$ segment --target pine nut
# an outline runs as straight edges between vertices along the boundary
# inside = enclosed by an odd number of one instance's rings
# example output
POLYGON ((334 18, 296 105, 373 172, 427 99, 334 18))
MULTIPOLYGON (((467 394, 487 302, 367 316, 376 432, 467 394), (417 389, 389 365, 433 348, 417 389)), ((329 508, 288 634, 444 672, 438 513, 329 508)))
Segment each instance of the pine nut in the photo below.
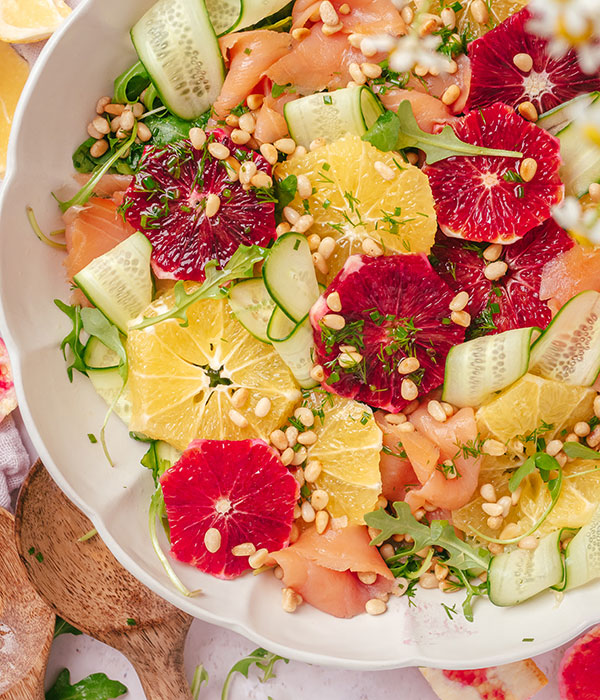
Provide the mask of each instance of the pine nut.
POLYGON ((126 131, 131 131, 135 124, 135 118, 132 111, 126 108, 121 115, 121 128, 126 131))
POLYGON ((342 306, 340 296, 338 292, 331 292, 327 297, 326 301, 328 308, 335 312, 338 312, 342 310, 342 306))
POLYGON ((518 542, 518 547, 522 549, 529 550, 535 550, 539 543, 538 539, 535 536, 532 535, 525 537, 518 542))
POLYGON ((487 6, 484 0, 474 0, 470 7, 470 12, 474 20, 479 24, 484 25, 488 23, 489 19, 489 14, 487 6))
POLYGON ((228 147, 218 142, 211 142, 208 146, 208 151, 215 159, 220 160, 224 160, 228 158, 231 154, 231 153, 228 147))
POLYGON ((144 143, 148 142, 152 137, 152 133, 150 129, 143 122, 139 122, 137 135, 140 140, 144 143))
POLYGON ((503 525, 503 520, 502 516, 491 516, 486 520, 488 527, 492 530, 497 530, 503 525))
POLYGON ((297 440, 299 435, 299 431, 296 427, 292 425, 293 426, 288 426, 285 430, 285 434, 289 447, 293 447, 297 444, 297 440))
POLYGON ((505 275, 508 269, 508 266, 506 262, 498 260, 490 263, 485 267, 484 274, 487 279, 491 281, 494 281, 499 279, 505 275))
POLYGON ((445 105, 449 106, 455 103, 458 99, 460 97, 461 91, 458 85, 454 84, 448 87, 444 92, 441 99, 445 105))
POLYGON ((293 231, 300 233, 305 233, 313 226, 314 222, 314 218, 311 214, 306 214, 299 217, 298 221, 293 225, 293 231))
POLYGON ((219 196, 211 192, 206 199, 206 204, 205 213, 207 218, 211 218, 217 214, 220 208, 221 202, 219 196))
POLYGON ((99 158, 105 154, 108 150, 109 146, 108 142, 102 138, 96 141, 90 148, 90 155, 94 158, 99 158))
POLYGON ((574 432, 570 432, 572 433, 567 434, 564 441, 567 442, 579 442, 579 438, 574 432))
POLYGON ((294 208, 290 206, 283 207, 283 215, 291 225, 295 225, 299 220, 301 216, 294 208))
POLYGON ((297 190, 298 194, 302 199, 306 199, 311 196, 313 188, 309 178, 305 174, 300 174, 297 178, 297 190))
POLYGON ((241 428, 245 428, 248 426, 248 422, 246 418, 240 413, 234 409, 229 410, 229 417, 232 422, 236 425, 241 428))
POLYGON ((323 510, 328 505, 329 501, 329 494, 325 491, 321 489, 317 489, 312 493, 311 498, 311 504, 316 511, 323 510))
POLYGON ((469 301, 469 294, 465 291, 461 291, 452 299, 449 305, 449 309, 452 311, 461 311, 465 308, 469 301))
POLYGON ((373 572, 358 572, 357 577, 363 584, 367 585, 371 585, 375 583, 377 579, 377 574, 373 572))
POLYGON ((318 137, 312 141, 309 146, 309 150, 312 151, 316 150, 326 145, 326 140, 322 137, 318 137))
POLYGON ((298 438, 298 442, 303 445, 307 446, 312 445, 317 442, 317 434, 313 431, 309 430, 299 434, 298 438))
POLYGON ((279 237, 288 233, 291 229, 290 225, 286 222, 282 222, 276 226, 276 233, 278 237, 279 237))
POLYGON ((234 127, 238 127, 239 125, 239 117, 236 115, 232 114, 228 114, 225 118, 225 122, 227 126, 234 127))
POLYGON ((366 602, 365 607, 365 611, 370 615, 375 616, 383 614, 387 611, 387 604, 383 600, 376 598, 372 598, 366 602))
POLYGON ((309 428, 314 425, 314 415, 311 409, 306 407, 301 407, 294 410, 294 415, 304 426, 309 428))
POLYGON ((401 16, 405 23, 409 25, 413 22, 414 18, 414 10, 408 5, 401 9, 401 16))
POLYGON ((268 143, 265 143, 260 146, 260 151, 262 155, 267 161, 269 164, 273 165, 277 163, 278 157, 277 149, 273 145, 268 143))
POLYGON ((597 426, 590 434, 586 439, 586 442, 589 447, 594 448, 598 447, 600 444, 600 426, 597 426))
POLYGON ((446 402, 441 402, 442 407, 448 418, 455 414, 455 408, 450 404, 446 402))
POLYGON ((538 117, 538 113, 535 107, 532 102, 528 101, 524 101, 518 105, 517 109, 520 115, 526 119, 533 122, 537 121, 538 117))
POLYGON ((246 556, 250 556, 256 552, 255 545, 249 542, 245 542, 237 545, 232 548, 231 552, 233 556, 240 556, 238 557, 246 556))
POLYGON ((497 503, 502 507, 502 515, 505 519, 508 515, 512 504, 511 496, 504 496, 499 499, 497 503))
POLYGON ((439 401, 435 400, 430 400, 427 406, 427 410, 430 416, 435 420, 441 423, 446 422, 447 418, 446 414, 439 401))
POLYGON ((339 13, 343 15, 347 15, 350 14, 351 10, 350 6, 346 3, 343 3, 339 8, 339 13))
POLYGON ((372 527, 368 527, 367 530, 369 538, 372 540, 376 538, 381 534, 381 530, 372 527))
POLYGON ((494 262, 499 258, 502 253, 503 246, 500 244, 492 244, 487 246, 483 252, 484 259, 490 262, 494 262))
MULTIPOLYGON (((295 452, 294 457, 292 463, 293 466, 298 466, 302 465, 305 461, 307 457, 307 449, 303 446, 295 452)), ((304 481, 304 475, 302 470, 298 470, 298 477, 304 481)))
POLYGON ((452 8, 448 7, 443 9, 440 16, 445 27, 450 29, 454 29, 456 25, 456 13, 452 8))
POLYGON ((304 501, 301 506, 302 514, 302 519, 306 522, 313 522, 315 519, 315 511, 312 505, 308 501, 304 501))
POLYGON ((385 415, 385 421, 390 425, 400 425, 406 422, 407 420, 406 416, 402 412, 397 414, 389 414, 385 415))
POLYGON ((529 54, 525 53, 518 53, 514 55, 513 60, 514 65, 521 71, 525 73, 529 73, 532 69, 533 65, 533 59, 529 54))
POLYGON ((352 33, 348 35, 348 43, 354 48, 360 48, 360 44, 363 39, 364 39, 364 35, 357 33, 352 33))
POLYGON ((267 548, 261 548, 254 553, 249 556, 248 561, 249 566, 253 569, 257 569, 261 568, 264 564, 269 554, 267 548))
POLYGON ((324 370, 321 365, 318 364, 313 366, 310 372, 310 375, 313 380, 320 383, 324 381, 325 377, 324 370))
POLYGON ((245 405, 248 400, 250 393, 247 388, 241 388, 236 390, 232 396, 231 401, 232 405, 236 408, 241 408, 245 405))
POLYGON ((456 74, 458 70, 458 65, 455 60, 450 60, 447 65, 445 71, 449 74, 456 74))
POLYGON ((519 170, 520 175, 522 179, 526 182, 530 182, 534 177, 537 171, 538 164, 536 160, 532 158, 525 158, 521 163, 519 170))
POLYGON ((589 189, 589 195, 591 199, 595 203, 600 203, 600 184, 595 182, 590 184, 589 189))
POLYGON ((486 483, 481 486, 480 490, 480 494, 484 500, 491 503, 495 503, 497 499, 496 492, 494 486, 490 483, 486 483))
POLYGON ((492 456, 500 456, 506 454, 507 450, 506 445, 497 440, 492 439, 488 439, 484 441, 482 446, 481 451, 485 454, 492 456))
MULTIPOLYGON (((119 127, 119 128, 116 133, 116 138, 120 140, 123 140, 129 137, 129 133, 119 127)), ((124 157, 128 157, 125 155, 121 156, 124 157)))
POLYGON ((310 30, 305 27, 295 29, 291 32, 292 36, 295 40, 299 42, 306 38, 310 35, 310 30))
POLYGON ((438 587, 438 580, 434 573, 427 572, 422 575, 419 579, 419 584, 422 588, 427 589, 433 589, 438 587))
POLYGON ((248 112, 243 114, 239 118, 239 128, 249 133, 250 134, 254 133, 256 126, 256 121, 251 113, 248 112))
POLYGON ((219 530, 215 528, 209 528, 206 532, 204 538, 204 544, 207 550, 211 553, 216 553, 220 549, 221 545, 221 534, 219 530))
POLYGON ((520 531, 519 527, 514 523, 508 523, 503 529, 500 535, 500 539, 512 539, 518 536, 520 531))
POLYGON ((237 145, 244 145, 248 143, 251 138, 251 134, 243 130, 239 129, 234 129, 231 133, 231 140, 237 145))
POLYGON ((295 611, 302 600, 301 596, 294 591, 293 589, 289 588, 282 588, 282 607, 285 612, 291 613, 295 612, 295 611))
POLYGON ((593 405, 594 415, 598 418, 600 418, 600 394, 598 394, 594 399, 593 405))
POLYGON ((348 67, 348 71, 352 79, 356 85, 361 85, 365 84, 367 79, 366 75, 362 72, 361 68, 357 62, 351 62, 348 67))
POLYGON ((338 314, 326 314, 321 320, 322 324, 333 330, 340 330, 344 328, 346 324, 345 318, 338 314))
POLYGON ((145 111, 145 106, 142 102, 138 102, 131 105, 131 109, 135 118, 138 119, 140 118, 144 115, 145 111))
POLYGON ((515 504, 516 506, 519 501, 522 492, 522 488, 520 485, 511 495, 511 502, 514 507, 515 504))
POLYGON ((503 511, 503 507, 497 503, 490 503, 486 502, 481 505, 482 510, 488 515, 493 517, 497 517, 501 516, 503 511))
POLYGON ((257 168, 256 164, 252 161, 246 161, 241 164, 238 175, 239 175, 239 179, 242 184, 250 184, 252 179, 257 173, 257 168))
POLYGON ((273 144, 277 150, 288 155, 293 154, 296 148, 296 143, 293 139, 289 138, 283 138, 276 140, 273 144))
POLYGON ((556 439, 549 441, 546 447, 546 453, 551 456, 555 456, 562 450, 563 446, 563 442, 561 440, 556 439))
POLYGON ((201 150, 204 146, 206 142, 206 134, 203 129, 196 127, 192 127, 189 132, 189 138, 195 150, 201 150))
POLYGON ((470 314, 464 311, 452 311, 450 317, 453 323, 462 327, 468 327, 471 322, 471 318, 470 314))
POLYGON ((304 472, 305 480, 309 483, 313 483, 317 480, 321 473, 322 469, 322 463, 317 460, 312 460, 307 463, 304 472))
MULTIPOLYGON (((321 240, 319 234, 311 234, 307 236, 307 243, 308 241, 310 251, 313 253, 317 251, 321 240)), ((323 257, 323 262, 325 262, 324 259, 323 257)))
POLYGON ((282 430, 276 430, 271 433, 269 437, 271 444, 279 450, 282 451, 286 449, 289 445, 287 438, 285 434, 282 430))
POLYGON ((387 181, 395 180, 396 175, 395 171, 388 165, 381 161, 375 161, 374 166, 375 169, 382 178, 387 181))
POLYGON ((414 400, 418 395, 418 388, 416 384, 410 379, 407 377, 402 381, 401 388, 401 395, 404 400, 410 401, 414 400))
POLYGON ((412 374, 410 373, 414 372, 419 369, 420 365, 418 358, 414 357, 405 357, 399 362, 398 367, 398 372, 403 375, 412 374))
POLYGON ((354 351, 348 352, 345 351, 340 353, 337 359, 341 367, 346 368, 350 368, 354 367, 358 364, 363 361, 363 356, 359 353, 354 351))
POLYGON ((251 185, 256 188, 268 188, 272 187, 273 183, 272 178, 264 172, 259 170, 251 179, 251 185))
POLYGON ((409 422, 405 422, 397 426, 397 430, 400 432, 412 432, 416 429, 415 428, 413 424, 409 422))
POLYGON ((490 543, 488 546, 488 550, 494 555, 496 555, 500 554, 504 552, 504 546, 499 544, 494 543, 490 543))
POLYGON ((106 135, 110 133, 110 125, 108 121, 103 117, 99 116, 95 118, 91 123, 95 130, 102 135, 106 135))
POLYGON ((380 547, 380 554, 382 558, 387 559, 395 555, 395 550, 392 544, 386 543, 380 547))
POLYGON ((363 251, 367 256, 375 258, 383 256, 383 250, 374 240, 369 237, 363 239, 361 246, 363 251))
POLYGON ((283 466, 289 466, 292 464, 295 454, 294 450, 290 447, 286 447, 281 454, 281 459, 283 466))
POLYGON ((271 400, 267 397, 263 397, 257 402, 254 412, 257 417, 262 418, 267 416, 271 410, 272 405, 271 400))
POLYGON ((94 127, 93 123, 90 123, 87 128, 87 133, 88 131, 89 136, 97 140, 101 139, 103 138, 103 134, 94 127))
POLYGON ((564 467, 569 459, 567 455, 563 452, 559 452, 555 457, 558 463, 561 467, 564 467))
POLYGON ((333 26, 339 24, 339 18, 337 13, 332 3, 328 0, 323 0, 319 7, 319 14, 322 21, 325 25, 333 26))
POLYGON ((330 518, 329 513, 325 510, 321 510, 316 513, 315 520, 315 528, 318 534, 323 534, 326 530, 329 524, 330 518))
POLYGON ((111 97, 105 96, 100 98, 97 102, 96 106, 96 110, 97 114, 101 115, 105 113, 105 109, 111 102, 111 97))
POLYGON ((381 76, 382 72, 381 66, 377 64, 368 62, 361 63, 361 69, 363 73, 367 78, 371 79, 375 79, 381 76))
POLYGON ((437 29, 438 25, 437 19, 427 14, 422 15, 420 25, 418 29, 418 33, 421 38, 433 33, 437 29))
POLYGON ((366 58, 370 58, 374 56, 378 53, 378 49, 374 42, 368 37, 366 37, 361 40, 360 45, 360 51, 366 58))
POLYGON ((298 540, 300 533, 299 527, 294 523, 293 522, 290 532, 289 542, 292 544, 298 540))
POLYGON ((585 437, 591 433, 591 429, 588 423, 583 421, 579 421, 581 422, 576 423, 573 428, 573 432, 579 437, 585 437))
POLYGON ((104 112, 114 116, 119 116, 125 111, 125 105, 110 103, 105 106, 104 112))

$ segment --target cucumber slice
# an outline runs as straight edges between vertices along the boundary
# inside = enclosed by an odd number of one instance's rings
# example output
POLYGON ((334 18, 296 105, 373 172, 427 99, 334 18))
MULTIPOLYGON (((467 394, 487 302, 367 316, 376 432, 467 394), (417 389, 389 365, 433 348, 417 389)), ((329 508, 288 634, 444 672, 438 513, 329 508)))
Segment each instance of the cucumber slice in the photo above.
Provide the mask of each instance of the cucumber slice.
POLYGON ((168 463, 167 469, 173 466, 179 459, 182 453, 171 445, 163 441, 157 441, 155 444, 155 448, 157 457, 160 461, 164 461, 168 463))
POLYGON ((87 297, 122 333, 127 334, 127 326, 129 321, 137 316, 151 303, 153 287, 150 268, 151 244, 142 233, 137 232, 111 250, 95 259, 82 270, 74 276, 74 281, 87 297))
POLYGON ((170 111, 186 120, 193 120, 210 108, 220 93, 225 74, 222 55, 204 0, 159 0, 136 24, 131 31, 131 37, 139 58, 151 78, 164 104, 170 111))
POLYGON ((234 27, 238 31, 251 26, 277 13, 289 4, 289 0, 241 0, 242 9, 241 14, 238 24, 234 27))
POLYGON ((497 555, 492 559, 488 572, 488 594, 492 603, 498 606, 509 606, 516 605, 553 586, 560 584, 564 575, 564 565, 560 548, 560 541, 561 531, 559 530, 542 538, 535 550, 516 549, 510 552, 497 555))
POLYGON ((125 424, 129 425, 131 419, 132 407, 129 391, 127 386, 123 389, 123 382, 118 370, 113 368, 106 368, 104 369, 88 369, 87 372, 89 378, 97 393, 104 399, 108 406, 111 406, 121 391, 123 390, 121 394, 114 407, 114 411, 125 424))
POLYGON ((532 335, 535 328, 525 328, 512 330, 493 335, 480 337, 452 347, 446 359, 443 393, 442 399, 459 407, 471 406, 475 407, 480 405, 492 394, 510 385, 526 373, 528 368, 532 335))
POLYGON ((118 367, 119 363, 119 357, 115 352, 106 346, 97 338, 92 335, 85 347, 83 358, 85 364, 88 369, 113 369, 118 367))
POLYGON ((231 31, 237 27, 241 18, 242 6, 241 0, 206 0, 206 7, 209 14, 211 23, 217 36, 221 36, 231 31))
POLYGON ((566 551, 566 590, 578 587, 600 577, 600 506, 589 523, 582 528, 569 544, 566 551))
POLYGON ((591 183, 600 181, 600 146, 587 139, 584 145, 582 142, 581 129, 571 123, 556 134, 560 141, 560 147, 563 163, 560 169, 560 174, 565 186, 565 194, 580 197, 588 192, 591 183))
POLYGON ((296 325, 276 306, 269 324, 269 335, 275 350, 290 369, 296 380, 302 388, 313 388, 319 384, 311 378, 310 373, 313 366, 313 359, 314 343, 313 330, 308 317, 296 325))
POLYGON ((575 111, 579 108, 584 108, 594 103, 600 95, 599 93, 593 92, 580 95, 564 103, 557 106, 541 115, 536 123, 536 125, 544 129, 554 136, 565 128, 572 122, 575 111))
POLYGON ((574 297, 562 307, 546 330, 534 344, 531 351, 530 371, 545 378, 579 386, 591 386, 595 381, 600 371, 600 293, 588 289, 574 297))
POLYGON ((232 311, 237 320, 255 337, 263 342, 270 342, 266 332, 276 305, 269 294, 262 278, 252 278, 238 283, 232 287, 229 293, 229 303, 232 311))
POLYGON ((263 278, 269 294, 275 302, 291 320, 297 324, 304 319, 319 296, 319 290, 310 249, 306 237, 301 234, 292 232, 282 236, 276 240, 263 267, 263 278))
POLYGON ((384 111, 382 104, 373 92, 365 86, 355 86, 340 89, 330 93, 317 93, 287 103, 284 108, 284 113, 290 134, 298 144, 308 148, 313 140, 320 137, 329 142, 335 141, 348 132, 362 137, 384 111))

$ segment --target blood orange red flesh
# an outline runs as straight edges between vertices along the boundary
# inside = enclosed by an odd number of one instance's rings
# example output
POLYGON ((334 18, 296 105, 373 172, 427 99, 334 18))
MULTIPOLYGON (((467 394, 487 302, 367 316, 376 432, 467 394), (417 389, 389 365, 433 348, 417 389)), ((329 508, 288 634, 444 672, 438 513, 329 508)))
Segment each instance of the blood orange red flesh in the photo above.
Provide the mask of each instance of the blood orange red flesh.
POLYGON ((248 556, 233 556, 231 548, 243 543, 251 543, 258 549, 265 548, 270 551, 278 551, 288 545, 297 495, 297 481, 283 465, 276 451, 261 440, 224 441, 216 440, 197 440, 192 442, 177 463, 162 476, 161 483, 171 534, 171 554, 178 560, 193 565, 202 571, 223 579, 237 578, 248 569, 248 556), (209 551, 205 543, 205 534, 212 527, 220 533, 220 546, 216 552, 209 551))
POLYGON ((600 686, 600 665, 598 661, 600 657, 600 627, 595 627, 577 641, 565 652, 559 668, 559 689, 561 700, 597 700, 600 686))
POLYGON ((467 291, 470 297, 468 309, 475 322, 469 332, 476 335, 500 332, 516 328, 535 326, 543 328, 550 322, 552 315, 548 304, 540 299, 540 288, 544 266, 561 253, 573 247, 574 242, 563 229, 550 219, 531 231, 520 241, 504 248, 499 259, 507 263, 508 269, 504 276, 492 282, 485 277, 487 262, 482 255, 486 245, 454 240, 441 236, 432 250, 432 259, 439 276, 456 292, 467 291))
POLYGON ((200 150, 194 149, 190 141, 183 141, 160 147, 149 147, 144 151, 139 170, 127 191, 124 203, 127 221, 145 234, 153 245, 152 262, 156 277, 200 281, 204 281, 204 266, 210 260, 217 260, 222 268, 241 244, 266 246, 275 237, 274 203, 261 198, 259 191, 253 188, 245 190, 238 180, 233 168, 210 154, 208 148, 209 143, 220 143, 227 147, 237 161, 253 160, 260 170, 270 175, 271 167, 261 155, 246 148, 234 144, 222 130, 215 130, 209 136, 206 146, 200 150), (207 197, 212 194, 219 196, 220 204, 217 213, 210 217, 206 216, 207 197))
POLYGON ((446 283, 435 273, 425 255, 400 255, 376 258, 356 255, 351 256, 323 295, 314 305, 310 314, 316 346, 316 361, 324 367, 326 387, 335 393, 393 412, 401 411, 411 400, 402 397, 402 385, 407 377, 418 385, 420 394, 424 394, 443 383, 445 357, 452 346, 464 340, 464 328, 451 322, 449 304, 454 295, 446 283), (337 315, 345 319, 342 330, 333 330, 327 326, 327 315, 332 313, 326 302, 331 293, 339 293, 342 309, 337 315), (418 369, 407 375, 399 374, 398 364, 409 355, 419 360, 418 369), (354 347, 358 355, 352 355, 345 346, 354 347))
POLYGON ((531 33, 527 27, 532 15, 527 8, 509 17, 497 27, 470 44, 469 51, 472 72, 470 93, 467 104, 469 109, 484 107, 499 101, 514 107, 524 101, 532 102, 540 114, 580 94, 600 90, 600 74, 584 74, 580 68, 576 51, 572 49, 559 59, 551 57, 548 50, 548 41, 531 33), (513 61, 516 54, 528 54, 533 61, 533 68, 528 72, 521 71, 513 61))
POLYGON ((537 169, 532 179, 525 183, 519 174, 521 159, 484 156, 454 156, 425 167, 424 172, 428 175, 435 202, 439 226, 446 235, 471 240, 504 243, 512 243, 550 216, 552 207, 562 200, 564 189, 558 172, 561 161, 559 141, 545 131, 524 120, 511 107, 498 103, 483 109, 472 111, 452 124, 453 129, 462 141, 491 148, 507 149, 523 153, 523 158, 535 159, 537 169))

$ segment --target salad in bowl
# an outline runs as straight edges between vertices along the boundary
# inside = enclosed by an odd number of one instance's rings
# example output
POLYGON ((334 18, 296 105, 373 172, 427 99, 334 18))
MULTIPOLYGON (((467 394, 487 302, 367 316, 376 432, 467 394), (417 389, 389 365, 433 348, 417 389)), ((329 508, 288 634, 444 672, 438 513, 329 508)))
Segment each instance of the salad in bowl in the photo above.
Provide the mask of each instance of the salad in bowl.
POLYGON ((61 344, 69 377, 83 376, 108 405, 104 424, 88 437, 117 471, 123 458, 111 448, 110 432, 117 416, 145 452, 139 468, 154 488, 146 497, 153 547, 181 601, 198 593, 182 582, 181 563, 224 582, 257 576, 295 617, 312 608, 341 619, 419 608, 428 588, 441 592, 447 617, 463 616, 466 626, 488 605, 512 608, 550 589, 563 594, 599 578, 600 466, 600 259, 593 228, 600 201, 600 151, 597 127, 600 72, 588 70, 574 49, 559 55, 536 29, 537 13, 523 3, 406 3, 389 0, 229 2, 159 0, 136 18, 130 33, 139 60, 116 78, 112 95, 97 94, 80 129, 88 134, 72 157, 79 190, 67 199, 56 182, 55 194, 64 222, 64 237, 43 233, 31 208, 29 219, 41 240, 63 250, 64 273, 72 288, 53 308, 69 316, 71 328, 61 344))

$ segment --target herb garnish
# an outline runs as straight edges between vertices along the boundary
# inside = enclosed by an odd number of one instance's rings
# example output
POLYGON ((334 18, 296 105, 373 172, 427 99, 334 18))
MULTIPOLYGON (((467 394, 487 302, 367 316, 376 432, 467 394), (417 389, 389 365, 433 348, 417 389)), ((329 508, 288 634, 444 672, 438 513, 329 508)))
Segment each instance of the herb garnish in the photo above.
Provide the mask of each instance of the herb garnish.
POLYGON ((111 680, 103 673, 96 673, 91 675, 72 685, 70 682, 70 674, 67 669, 63 669, 59 674, 57 679, 53 686, 48 690, 45 696, 47 700, 111 700, 121 696, 128 692, 128 688, 119 682, 111 680))
POLYGON ((281 660, 288 664, 289 660, 270 652, 263 648, 258 648, 246 657, 239 661, 232 667, 227 676, 221 694, 221 700, 228 700, 229 694, 230 686, 235 673, 239 673, 248 679, 250 670, 254 664, 263 674, 259 679, 262 684, 275 676, 274 671, 274 667, 277 662, 281 660))

